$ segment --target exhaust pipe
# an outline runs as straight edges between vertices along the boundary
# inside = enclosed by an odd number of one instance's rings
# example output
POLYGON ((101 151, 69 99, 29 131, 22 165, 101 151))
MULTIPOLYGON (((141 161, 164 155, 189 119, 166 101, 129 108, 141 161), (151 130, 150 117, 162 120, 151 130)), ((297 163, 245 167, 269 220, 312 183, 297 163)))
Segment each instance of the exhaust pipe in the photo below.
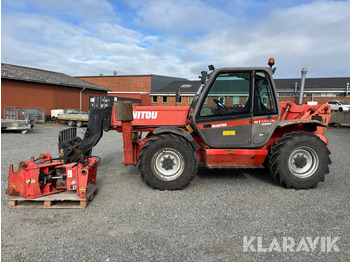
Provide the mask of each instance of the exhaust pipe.
POLYGON ((307 68, 302 68, 301 72, 302 76, 301 81, 300 93, 299 100, 299 105, 302 105, 303 101, 304 93, 305 80, 307 71, 307 68))

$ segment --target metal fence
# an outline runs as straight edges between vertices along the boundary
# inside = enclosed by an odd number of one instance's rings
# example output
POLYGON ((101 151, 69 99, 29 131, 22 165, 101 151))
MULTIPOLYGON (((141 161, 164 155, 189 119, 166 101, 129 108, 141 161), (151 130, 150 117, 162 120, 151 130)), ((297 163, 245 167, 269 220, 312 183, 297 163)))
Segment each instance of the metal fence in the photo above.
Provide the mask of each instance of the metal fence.
POLYGON ((22 108, 5 106, 4 109, 4 113, 5 119, 20 120, 30 120, 34 123, 45 123, 45 109, 43 108, 22 108))

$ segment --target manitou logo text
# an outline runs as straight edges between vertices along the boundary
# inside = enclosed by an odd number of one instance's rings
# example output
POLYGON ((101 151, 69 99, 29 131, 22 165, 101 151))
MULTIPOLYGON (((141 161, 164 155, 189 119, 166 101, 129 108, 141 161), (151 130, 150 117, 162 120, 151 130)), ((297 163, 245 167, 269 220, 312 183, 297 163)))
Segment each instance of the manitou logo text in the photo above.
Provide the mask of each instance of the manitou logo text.
POLYGON ((158 112, 156 111, 133 111, 133 118, 136 119, 156 119, 158 114, 158 112))
POLYGON ((326 252, 328 253, 334 251, 339 253, 339 249, 336 243, 339 239, 339 237, 332 238, 330 237, 317 237, 313 238, 309 237, 303 237, 297 241, 292 237, 284 237, 278 240, 275 236, 270 242, 266 240, 261 237, 253 237, 249 238, 245 237, 243 239, 243 252, 299 252, 326 252))

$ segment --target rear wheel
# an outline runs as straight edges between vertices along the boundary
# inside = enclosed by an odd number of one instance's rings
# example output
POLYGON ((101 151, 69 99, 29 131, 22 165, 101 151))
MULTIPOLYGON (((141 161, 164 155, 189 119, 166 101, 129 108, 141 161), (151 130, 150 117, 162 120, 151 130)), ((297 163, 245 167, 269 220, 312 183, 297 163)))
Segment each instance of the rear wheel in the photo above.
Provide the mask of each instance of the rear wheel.
POLYGON ((185 188, 191 181, 194 177, 197 171, 198 165, 197 155, 195 151, 188 141, 182 137, 172 134, 161 134, 155 136, 148 140, 141 150, 139 158, 139 167, 140 173, 144 181, 153 188, 163 190, 176 190, 185 188))
POLYGON ((68 121, 68 126, 73 127, 75 125, 75 121, 71 120, 68 121))
POLYGON ((275 145, 271 148, 271 152, 269 156, 269 166, 271 174, 278 183, 288 188, 305 189, 316 187, 319 181, 323 182, 325 174, 329 173, 328 165, 332 162, 329 157, 330 152, 323 141, 317 136, 313 134, 305 132, 294 132, 286 134, 281 138, 276 141, 275 145))

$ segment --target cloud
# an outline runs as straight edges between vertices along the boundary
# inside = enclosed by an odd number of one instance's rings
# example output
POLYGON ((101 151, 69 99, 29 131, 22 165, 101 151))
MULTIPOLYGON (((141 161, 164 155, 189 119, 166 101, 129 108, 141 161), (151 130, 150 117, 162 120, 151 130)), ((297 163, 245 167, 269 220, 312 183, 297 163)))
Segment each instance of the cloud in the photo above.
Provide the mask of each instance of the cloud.
POLYGON ((225 22, 233 22, 234 18, 222 9, 216 8, 216 6, 199 0, 188 1, 184 0, 173 1, 169 0, 157 1, 159 0, 154 0, 152 1, 138 2, 132 6, 136 9, 137 18, 135 18, 135 22, 140 25, 144 25, 155 30, 169 34, 184 34, 198 32, 206 32, 225 22))
POLYGON ((347 12, 350 8, 350 1, 300 1, 293 5, 290 0, 279 5, 274 1, 241 0, 231 1, 202 1, 198 0, 188 1, 181 0, 175 1, 124 1, 109 2, 105 0, 55 1, 34 0, 20 1, 4 0, 2 10, 2 62, 40 68, 75 75, 86 75, 111 74, 115 69, 120 74, 159 74, 197 79, 198 74, 210 64, 220 67, 233 66, 265 66, 269 57, 276 57, 277 77, 299 77, 301 68, 308 67, 308 76, 348 76, 348 63, 350 59, 348 49, 350 37, 347 12))
POLYGON ((273 10, 274 15, 255 22, 247 26, 243 25, 227 27, 212 32, 202 37, 196 42, 189 45, 188 49, 190 53, 199 53, 205 50, 209 60, 221 66, 251 66, 264 65, 269 57, 275 57, 277 61, 277 76, 284 77, 299 77, 301 68, 309 67, 309 75, 322 76, 348 76, 348 69, 346 61, 350 59, 347 45, 350 41, 350 29, 347 22, 348 18, 344 11, 350 9, 350 2, 313 2, 313 3, 285 9, 277 9, 273 10))

